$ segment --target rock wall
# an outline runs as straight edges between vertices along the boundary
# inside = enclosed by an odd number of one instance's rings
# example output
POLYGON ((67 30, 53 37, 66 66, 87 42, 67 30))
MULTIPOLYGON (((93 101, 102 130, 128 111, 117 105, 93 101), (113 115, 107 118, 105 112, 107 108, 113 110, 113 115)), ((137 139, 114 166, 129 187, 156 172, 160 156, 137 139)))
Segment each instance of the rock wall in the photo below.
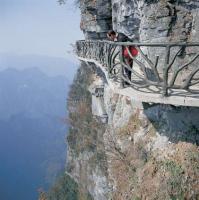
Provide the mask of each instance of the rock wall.
POLYGON ((82 14, 81 27, 88 39, 98 39, 106 37, 105 34, 108 30, 112 29, 125 34, 131 38, 136 40, 143 41, 198 41, 197 36, 199 32, 199 2, 195 0, 123 0, 104 0, 106 1, 98 0, 82 0, 80 8, 82 14))
POLYGON ((80 193, 82 197, 81 200, 88 200, 83 197, 88 192, 92 195, 93 199, 103 200, 108 199, 110 193, 112 189, 109 186, 109 182, 107 178, 107 163, 104 144, 103 137, 105 130, 105 126, 99 117, 94 117, 92 113, 92 101, 91 93, 88 91, 95 80, 95 74, 91 64, 89 67, 84 63, 82 63, 72 86, 69 94, 68 105, 69 117, 68 121, 70 125, 69 133, 67 139, 68 139, 67 174, 73 177, 81 189, 80 193))
POLYGON ((86 39, 98 39, 105 38, 108 30, 112 29, 112 18, 111 5, 111 1, 109 0, 80 0, 81 18, 80 26, 81 30, 83 30, 86 39))

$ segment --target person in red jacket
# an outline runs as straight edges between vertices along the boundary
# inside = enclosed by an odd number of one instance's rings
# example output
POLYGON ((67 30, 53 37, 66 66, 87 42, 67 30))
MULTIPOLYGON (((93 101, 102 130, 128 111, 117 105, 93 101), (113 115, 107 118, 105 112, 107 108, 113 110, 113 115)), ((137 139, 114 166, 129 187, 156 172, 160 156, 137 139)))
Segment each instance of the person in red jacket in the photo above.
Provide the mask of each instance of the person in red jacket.
MULTIPOLYGON (((138 49, 137 51, 136 47, 132 46, 123 46, 122 49, 123 49, 122 51, 123 57, 125 61, 126 62, 127 62, 130 67, 133 67, 133 61, 132 57, 136 57, 138 54, 138 49)), ((108 39, 112 41, 119 42, 132 42, 127 36, 122 33, 116 33, 116 32, 112 30, 107 33, 107 35, 108 39)), ((130 81, 131 79, 131 71, 126 68, 125 69, 125 73, 129 79, 130 81)), ((128 86, 128 83, 127 84, 128 86)))
POLYGON ((127 36, 122 33, 116 33, 115 31, 111 30, 109 32, 108 30, 107 36, 109 40, 117 42, 126 42, 131 40, 127 37, 127 36))

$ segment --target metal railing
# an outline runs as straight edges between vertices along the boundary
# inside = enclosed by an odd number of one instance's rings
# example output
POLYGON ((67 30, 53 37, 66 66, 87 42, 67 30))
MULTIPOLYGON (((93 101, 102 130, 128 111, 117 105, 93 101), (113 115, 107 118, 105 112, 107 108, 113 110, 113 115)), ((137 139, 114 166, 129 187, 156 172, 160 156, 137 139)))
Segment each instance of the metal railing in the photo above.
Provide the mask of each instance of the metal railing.
POLYGON ((142 43, 120 42, 100 41, 96 40, 88 41, 81 40, 83 41, 77 41, 76 46, 76 53, 78 57, 99 63, 100 65, 108 70, 109 77, 115 80, 121 82, 124 87, 132 87, 140 91, 147 92, 161 93, 164 96, 168 96, 178 92, 178 95, 183 95, 190 94, 199 95, 199 43, 142 43), (132 55, 131 47, 135 47, 138 52, 136 56, 132 55), (124 49, 128 52, 128 56, 124 56, 124 49))

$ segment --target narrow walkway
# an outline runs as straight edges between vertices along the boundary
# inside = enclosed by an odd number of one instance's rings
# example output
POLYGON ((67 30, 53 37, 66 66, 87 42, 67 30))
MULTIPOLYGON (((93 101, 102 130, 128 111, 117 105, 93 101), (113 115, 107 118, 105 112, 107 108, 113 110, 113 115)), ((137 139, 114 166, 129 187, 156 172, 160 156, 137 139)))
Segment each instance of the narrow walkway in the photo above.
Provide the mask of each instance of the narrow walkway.
MULTIPOLYGON (((121 48, 117 51, 118 46, 114 47, 115 43, 113 44, 100 41, 96 41, 84 42, 82 47, 82 40, 81 45, 77 44, 77 50, 78 59, 87 63, 93 63, 103 71, 109 85, 115 92, 129 97, 137 101, 141 102, 156 103, 169 104, 177 106, 190 106, 199 107, 199 85, 197 85, 199 80, 198 72, 199 68, 196 62, 187 72, 187 66, 192 64, 199 57, 199 53, 192 53, 188 58, 182 54, 186 51, 183 45, 170 44, 169 48, 178 47, 172 57, 167 58, 165 63, 166 67, 166 73, 164 67, 161 71, 157 66, 158 60, 161 59, 161 55, 162 53, 165 57, 163 49, 158 51, 160 55, 158 59, 156 55, 156 59, 155 63, 149 60, 150 54, 149 56, 143 53, 141 49, 134 44, 139 50, 139 52, 142 56, 141 58, 137 58, 131 57, 137 65, 133 65, 131 81, 124 73, 126 65, 128 70, 130 70, 128 64, 124 64, 122 60, 119 60, 119 53, 121 56, 121 48), (143 79, 143 70, 146 72, 153 70, 153 74, 159 76, 150 78, 148 74, 145 74, 143 79), (124 82, 128 83, 128 87, 122 87, 124 82), (176 71, 174 64, 176 65, 180 65, 176 71), (185 71, 179 70, 179 68, 185 69, 185 71), (148 63, 149 67, 144 64, 148 63), (145 60, 143 61, 143 55, 145 60), (180 60, 177 60, 178 56, 180 60), (154 71, 154 65, 156 68, 154 71), (122 66, 123 69, 119 68, 122 66)), ((193 51, 198 52, 199 48, 199 44, 193 43, 195 44, 189 44, 187 48, 187 52, 193 51)), ((171 51, 167 53, 166 57, 170 56, 171 51)), ((157 44, 153 44, 155 48, 157 44)), ((152 52, 156 54, 157 52, 152 52)), ((160 44, 158 44, 158 48, 160 44)))

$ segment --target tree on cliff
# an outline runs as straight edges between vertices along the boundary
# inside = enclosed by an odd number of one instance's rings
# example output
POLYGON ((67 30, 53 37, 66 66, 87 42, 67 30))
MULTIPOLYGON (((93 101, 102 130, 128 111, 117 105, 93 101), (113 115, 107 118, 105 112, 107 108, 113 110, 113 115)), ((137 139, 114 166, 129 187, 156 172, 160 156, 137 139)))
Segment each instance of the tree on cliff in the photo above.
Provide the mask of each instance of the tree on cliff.
POLYGON ((66 3, 66 1, 64 0, 58 0, 58 3, 61 5, 66 3))
MULTIPOLYGON (((60 5, 61 5, 65 4, 67 0, 57 0, 60 5)), ((74 1, 75 5, 79 5, 80 1, 81 0, 76 0, 74 1)))

